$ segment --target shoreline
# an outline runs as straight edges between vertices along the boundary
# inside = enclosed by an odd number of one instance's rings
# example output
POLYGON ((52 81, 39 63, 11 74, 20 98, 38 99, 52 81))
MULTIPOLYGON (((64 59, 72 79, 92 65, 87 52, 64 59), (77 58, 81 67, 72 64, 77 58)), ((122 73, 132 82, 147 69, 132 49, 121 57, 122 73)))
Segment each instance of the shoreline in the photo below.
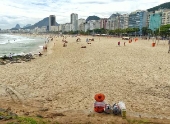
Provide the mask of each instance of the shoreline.
MULTIPOLYGON (((43 48, 43 47, 45 44, 45 43, 40 44, 42 45, 42 48, 38 48, 28 52, 23 54, 11 54, 11 55, 13 59, 10 59, 9 56, 5 55, 4 56, 0 56, 0 64, 3 65, 10 63, 21 63, 25 61, 25 62, 30 61, 32 60, 30 59, 34 59, 37 58, 37 57, 39 54, 40 53, 46 54, 46 52, 43 48)), ((11 35, 21 36, 27 38, 31 38, 35 39, 35 43, 36 41, 37 36, 38 38, 45 39, 46 44, 46 46, 50 47, 50 45, 49 45, 51 41, 47 42, 49 39, 47 38, 50 38, 50 35, 37 35, 31 34, 33 35, 27 34, 8 34, 11 35)), ((39 47, 38 45, 37 47, 39 47)))
MULTIPOLYGON (((36 45, 29 48, 29 49, 31 49, 26 52, 21 51, 18 53, 13 53, 13 56, 20 56, 25 55, 30 53, 34 54, 38 54, 37 53, 42 51, 42 49, 43 48, 39 47, 44 45, 44 42, 46 39, 47 41, 46 37, 45 37, 41 35, 27 34, 14 34, 16 33, 12 34, 14 33, 10 34, 12 33, 7 33, 7 35, 20 36, 24 38, 28 38, 36 40, 34 42, 36 43, 38 39, 39 40, 41 40, 37 42, 43 41, 42 43, 37 44, 36 45)), ((6 55, 1 55, 3 56, 0 56, 1 59, 2 57, 6 55)), ((9 55, 7 54, 6 54, 7 57, 9 55)), ((9 53, 10 55, 10 52, 9 53)))

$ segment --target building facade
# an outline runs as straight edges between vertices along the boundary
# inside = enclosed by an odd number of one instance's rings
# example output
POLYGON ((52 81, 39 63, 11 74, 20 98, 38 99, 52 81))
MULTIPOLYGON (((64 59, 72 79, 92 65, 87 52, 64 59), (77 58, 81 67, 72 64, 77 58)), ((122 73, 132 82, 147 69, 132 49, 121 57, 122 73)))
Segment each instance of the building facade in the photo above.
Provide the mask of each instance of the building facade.
POLYGON ((72 13, 71 16, 71 21, 72 27, 72 31, 77 31, 78 29, 78 14, 74 13, 72 13))
POLYGON ((50 15, 49 18, 49 30, 50 32, 52 28, 50 27, 55 26, 56 26, 56 16, 54 15, 50 15))
POLYGON ((148 26, 146 25, 147 23, 147 12, 145 11, 138 10, 129 14, 128 25, 129 28, 140 28, 138 29, 141 31, 137 32, 137 34, 142 35, 142 28, 148 26))
POLYGON ((128 24, 129 16, 128 14, 123 14, 122 16, 123 20, 122 29, 124 29, 128 28, 128 24))
POLYGON ((87 20, 83 19, 78 19, 78 30, 81 31, 79 30, 83 31, 82 28, 83 30, 82 26, 85 22, 87 20))
POLYGON ((162 25, 165 25, 170 24, 170 9, 164 9, 162 12, 162 25))
POLYGON ((100 21, 100 28, 102 28, 106 29, 107 25, 107 23, 108 19, 106 18, 101 18, 100 21))
POLYGON ((160 12, 155 13, 157 12, 153 13, 150 13, 149 16, 149 29, 151 29, 153 31, 157 30, 161 25, 162 21, 162 13, 160 12))

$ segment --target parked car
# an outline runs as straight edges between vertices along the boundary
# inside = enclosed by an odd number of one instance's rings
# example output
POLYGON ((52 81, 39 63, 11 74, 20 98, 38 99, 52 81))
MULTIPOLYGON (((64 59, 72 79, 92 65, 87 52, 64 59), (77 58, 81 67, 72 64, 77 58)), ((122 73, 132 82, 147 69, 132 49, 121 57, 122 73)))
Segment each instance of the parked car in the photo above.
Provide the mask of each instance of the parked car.
POLYGON ((129 37, 122 37, 122 40, 129 40, 131 38, 129 37))

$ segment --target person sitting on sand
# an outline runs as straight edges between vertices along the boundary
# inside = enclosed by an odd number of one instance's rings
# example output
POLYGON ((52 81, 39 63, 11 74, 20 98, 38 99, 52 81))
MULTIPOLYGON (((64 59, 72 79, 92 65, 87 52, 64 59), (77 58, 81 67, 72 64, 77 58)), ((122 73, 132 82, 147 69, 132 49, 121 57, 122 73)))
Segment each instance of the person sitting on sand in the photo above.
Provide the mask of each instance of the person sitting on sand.
POLYGON ((12 60, 12 56, 13 57, 11 53, 10 52, 9 59, 12 60))
POLYGON ((63 47, 66 47, 66 45, 67 47, 66 42, 64 42, 63 47))
POLYGON ((42 56, 43 55, 40 51, 39 54, 39 56, 42 56))

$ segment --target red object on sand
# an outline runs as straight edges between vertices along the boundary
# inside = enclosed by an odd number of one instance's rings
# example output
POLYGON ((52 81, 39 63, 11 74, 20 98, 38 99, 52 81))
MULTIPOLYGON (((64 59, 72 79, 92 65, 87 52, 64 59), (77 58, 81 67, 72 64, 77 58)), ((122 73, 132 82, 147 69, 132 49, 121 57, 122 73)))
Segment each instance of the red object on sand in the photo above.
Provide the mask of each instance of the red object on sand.
POLYGON ((105 95, 101 93, 97 94, 94 96, 94 98, 97 102, 101 102, 104 101, 105 97, 105 95))
POLYGON ((99 113, 104 112, 105 103, 103 102, 97 102, 97 100, 94 104, 94 111, 99 113))
POLYGON ((104 107, 96 106, 98 107, 94 107, 94 111, 100 113, 104 112, 104 107))
POLYGON ((152 47, 155 47, 155 43, 152 43, 152 47))

